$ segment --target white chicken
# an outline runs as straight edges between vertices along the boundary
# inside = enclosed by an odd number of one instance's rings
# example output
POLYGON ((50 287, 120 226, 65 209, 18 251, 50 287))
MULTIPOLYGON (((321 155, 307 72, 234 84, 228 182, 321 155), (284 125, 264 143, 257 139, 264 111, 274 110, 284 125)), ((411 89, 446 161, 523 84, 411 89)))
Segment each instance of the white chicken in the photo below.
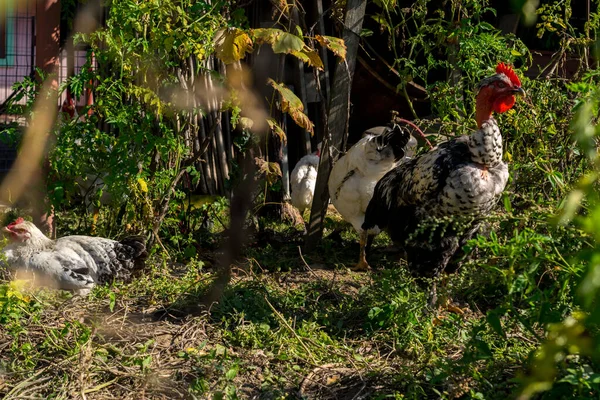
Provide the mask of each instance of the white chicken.
POLYGON ((79 295, 86 295, 97 284, 109 283, 115 280, 128 280, 134 272, 143 268, 147 254, 143 237, 131 237, 118 241, 104 238, 74 235, 52 240, 47 237, 31 222, 19 218, 4 228, 11 241, 3 250, 9 269, 17 273, 22 272, 33 275, 36 284, 72 291, 79 295))
MULTIPOLYGON (((377 127, 366 131, 364 137, 347 151, 333 166, 328 183, 330 197, 333 204, 344 220, 352 224, 356 231, 361 235, 366 210, 377 183, 386 173, 394 168, 403 158, 413 156, 417 143, 407 130, 393 123, 391 127, 377 127)), ((366 262, 362 253, 359 262, 355 268, 359 269, 363 267, 361 263, 366 262)), ((365 246, 361 242, 361 253, 365 246)))
POLYGON ((320 154, 320 149, 318 148, 316 152, 306 155, 299 160, 293 170, 290 178, 291 186, 291 199, 292 205, 298 209, 302 214, 305 209, 311 209, 313 199, 317 176, 320 154))

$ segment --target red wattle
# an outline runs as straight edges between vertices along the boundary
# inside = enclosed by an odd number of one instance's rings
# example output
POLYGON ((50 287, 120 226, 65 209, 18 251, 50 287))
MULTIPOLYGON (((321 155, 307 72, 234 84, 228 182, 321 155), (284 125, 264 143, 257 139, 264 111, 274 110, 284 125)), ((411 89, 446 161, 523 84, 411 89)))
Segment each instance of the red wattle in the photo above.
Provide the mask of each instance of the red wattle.
POLYGON ((509 95, 509 96, 502 97, 496 100, 493 105, 493 110, 498 113, 503 113, 507 111, 513 107, 515 103, 516 99, 513 95, 509 95))

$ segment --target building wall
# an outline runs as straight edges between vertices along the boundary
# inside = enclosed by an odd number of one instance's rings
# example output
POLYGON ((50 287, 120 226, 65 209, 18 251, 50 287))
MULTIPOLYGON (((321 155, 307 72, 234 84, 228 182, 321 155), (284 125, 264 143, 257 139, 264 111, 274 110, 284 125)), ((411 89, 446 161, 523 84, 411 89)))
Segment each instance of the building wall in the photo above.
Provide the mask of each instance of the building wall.
MULTIPOLYGON (((35 24, 36 13, 35 0, 19 0, 10 5, 0 1, 0 6, 7 6, 6 29, 6 58, 0 58, 0 106, 14 93, 13 87, 15 83, 20 82, 27 76, 32 76, 36 66, 35 45, 36 39, 40 43, 47 38, 40 37, 35 39, 35 24)), ((62 50, 59 59, 60 64, 59 73, 59 84, 63 83, 68 76, 66 51, 62 50)), ((87 52, 81 49, 74 51, 74 59, 75 73, 79 72, 86 61, 87 52)), ((12 120, 11 116, 0 115, 0 123, 5 123, 12 120)), ((80 107, 86 104, 84 96, 76 101, 80 107)), ((64 92, 59 100, 59 105, 67 98, 64 92)), ((27 99, 23 98, 16 104, 25 104, 27 99)))

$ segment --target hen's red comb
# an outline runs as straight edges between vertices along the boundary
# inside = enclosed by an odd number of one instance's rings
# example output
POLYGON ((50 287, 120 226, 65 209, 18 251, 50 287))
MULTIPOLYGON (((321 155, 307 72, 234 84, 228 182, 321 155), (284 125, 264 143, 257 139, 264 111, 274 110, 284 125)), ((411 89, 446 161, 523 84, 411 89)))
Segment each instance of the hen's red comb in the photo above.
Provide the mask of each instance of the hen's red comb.
POLYGON ((521 83, 517 75, 514 71, 511 66, 508 65, 501 62, 497 65, 496 69, 496 73, 502 73, 506 75, 514 85, 520 87, 521 83))
POLYGON ((9 226, 14 226, 20 224, 24 222, 24 219, 21 217, 18 218, 13 222, 8 225, 9 226))

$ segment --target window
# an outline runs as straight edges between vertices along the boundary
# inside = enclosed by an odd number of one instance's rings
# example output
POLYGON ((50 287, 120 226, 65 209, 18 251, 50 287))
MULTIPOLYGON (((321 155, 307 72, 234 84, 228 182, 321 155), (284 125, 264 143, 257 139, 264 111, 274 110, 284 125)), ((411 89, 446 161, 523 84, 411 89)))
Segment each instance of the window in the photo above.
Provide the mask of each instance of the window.
POLYGON ((0 67, 5 66, 14 66, 15 50, 15 19, 12 12, 12 7, 5 1, 0 1, 0 67))

